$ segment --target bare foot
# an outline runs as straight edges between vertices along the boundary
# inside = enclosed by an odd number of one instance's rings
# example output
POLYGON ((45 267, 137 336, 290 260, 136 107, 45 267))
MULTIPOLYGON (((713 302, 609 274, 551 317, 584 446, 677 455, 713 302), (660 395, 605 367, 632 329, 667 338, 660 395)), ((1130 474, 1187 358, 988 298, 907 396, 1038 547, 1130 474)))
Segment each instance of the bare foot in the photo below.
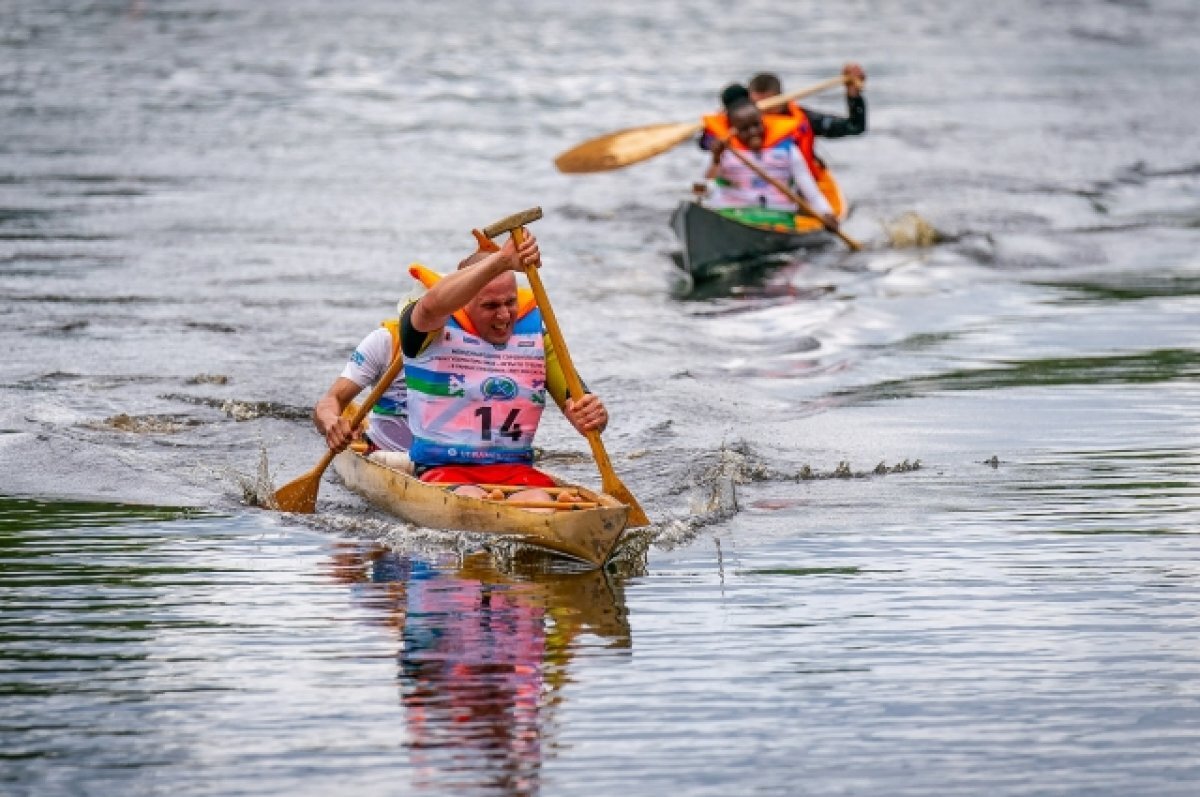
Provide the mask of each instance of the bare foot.
POLYGON ((462 485, 451 491, 455 494, 470 497, 483 499, 488 497, 488 492, 482 488, 476 485, 462 485))
MULTIPOLYGON (((551 502, 554 500, 548 492, 540 488, 530 488, 516 492, 509 496, 508 500, 514 501, 533 502, 551 502)), ((550 513, 556 511, 548 508, 527 508, 527 511, 542 513, 550 513)))

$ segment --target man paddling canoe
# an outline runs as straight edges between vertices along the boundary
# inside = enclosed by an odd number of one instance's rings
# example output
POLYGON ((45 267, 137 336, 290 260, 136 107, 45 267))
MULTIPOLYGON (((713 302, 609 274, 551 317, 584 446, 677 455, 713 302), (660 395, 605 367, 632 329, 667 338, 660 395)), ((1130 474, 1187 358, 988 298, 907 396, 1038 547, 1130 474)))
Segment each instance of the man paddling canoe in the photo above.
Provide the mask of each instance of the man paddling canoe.
MULTIPOLYGON (((820 113, 799 105, 795 100, 770 113, 788 116, 798 121, 797 138, 800 149, 814 177, 820 184, 825 178, 826 166, 815 150, 815 137, 833 138, 860 135, 867 131, 866 101, 861 92, 866 79, 866 73, 859 64, 851 62, 844 65, 843 73, 846 83, 847 118, 820 113)), ((747 85, 751 99, 756 103, 780 95, 783 89, 780 79, 772 73, 759 73, 753 77, 747 85)))
MULTIPOLYGON (((383 378, 398 347, 398 322, 394 317, 366 336, 354 350, 342 372, 314 407, 312 418, 314 425, 333 451, 340 452, 355 439, 356 434, 344 412, 348 406, 367 385, 373 385, 383 378)), ((406 452, 411 445, 412 436, 407 419, 407 390, 402 373, 395 378, 372 408, 367 418, 368 433, 363 434, 368 445, 368 452, 406 452)))
MULTIPOLYGON (((541 314, 530 294, 519 290, 514 272, 541 266, 537 240, 531 235, 517 248, 510 238, 498 252, 479 251, 462 262, 456 272, 432 282, 427 293, 400 313, 399 331, 408 395, 408 420, 413 437, 410 453, 417 477, 426 482, 519 485, 535 488, 554 487, 555 480, 532 467, 534 438, 548 392, 578 432, 603 431, 609 417, 603 403, 592 393, 569 398, 564 376, 543 328, 541 314)), ((550 496, 538 489, 510 495, 510 500, 550 500, 550 496)), ((481 487, 463 486, 457 492, 479 496, 486 493, 481 487)))
POLYGON ((779 228, 794 228, 796 206, 792 199, 741 159, 746 158, 756 162, 759 170, 786 186, 795 186, 799 193, 830 230, 837 230, 839 220, 831 205, 819 188, 801 150, 796 119, 776 114, 764 116, 753 102, 746 88, 733 83, 723 91, 721 97, 726 113, 704 117, 705 135, 711 143, 712 162, 705 176, 716 181, 710 204, 718 212, 749 224, 770 225, 779 228), (731 147, 741 153, 741 158, 726 150, 731 147))
MULTIPOLYGON (((790 116, 799 122, 798 138, 802 151, 814 177, 820 180, 825 169, 824 161, 815 153, 815 137, 836 138, 861 135, 867 131, 867 110, 863 91, 866 79, 866 72, 858 63, 848 62, 843 67, 848 115, 844 117, 821 113, 800 105, 797 101, 793 100, 765 114, 790 116)), ((782 80, 773 73, 764 72, 755 74, 746 85, 751 99, 755 104, 783 94, 782 80)), ((703 133, 698 143, 701 149, 710 150, 715 140, 711 134, 703 133)))
MULTIPOLYGON (((478 251, 460 263, 458 271, 443 279, 427 269, 413 267, 413 276, 425 282, 430 291, 360 343, 343 372, 314 408, 313 422, 332 450, 341 452, 354 438, 354 431, 342 412, 365 386, 380 379, 397 346, 405 358, 404 369, 370 413, 369 451, 408 451, 416 473, 423 481, 551 487, 555 481, 532 467, 532 442, 548 392, 580 434, 605 429, 608 413, 599 398, 589 392, 577 400, 567 396, 566 382, 529 291, 518 291, 514 271, 541 265, 536 239, 531 236, 517 249, 511 240, 496 252, 478 251)), ((550 500, 541 490, 510 495, 515 500, 550 500)), ((465 485, 455 491, 471 495, 486 495, 483 489, 465 485)))
MULTIPOLYGON (((848 116, 842 117, 817 112, 800 105, 794 100, 773 112, 793 116, 808 126, 808 131, 801 131, 808 137, 814 136, 832 138, 860 135, 867 131, 866 103, 862 93, 867 76, 861 65, 850 61, 844 65, 842 74, 845 79, 848 116)), ((752 101, 759 102, 783 94, 782 82, 776 74, 763 72, 753 76, 747 85, 752 101)))

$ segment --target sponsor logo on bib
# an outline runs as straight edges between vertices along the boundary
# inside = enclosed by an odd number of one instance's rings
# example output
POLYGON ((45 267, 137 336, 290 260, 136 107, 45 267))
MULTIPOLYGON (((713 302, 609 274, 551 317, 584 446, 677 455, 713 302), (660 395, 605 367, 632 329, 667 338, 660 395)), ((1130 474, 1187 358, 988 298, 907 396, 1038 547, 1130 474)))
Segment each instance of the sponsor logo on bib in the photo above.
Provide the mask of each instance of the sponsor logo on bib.
POLYGON ((506 401, 515 399, 518 394, 518 385, 513 379, 503 376, 488 376, 481 384, 480 391, 485 398, 502 400, 506 401))

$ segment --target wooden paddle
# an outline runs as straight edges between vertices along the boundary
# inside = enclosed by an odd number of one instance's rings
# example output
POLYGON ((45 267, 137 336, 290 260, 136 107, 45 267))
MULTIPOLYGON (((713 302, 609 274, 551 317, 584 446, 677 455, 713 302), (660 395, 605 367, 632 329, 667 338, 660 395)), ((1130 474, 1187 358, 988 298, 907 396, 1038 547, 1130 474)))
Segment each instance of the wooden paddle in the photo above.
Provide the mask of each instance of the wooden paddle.
POLYGON ((770 175, 760 166, 730 144, 731 135, 721 140, 727 149, 744 164, 758 175, 780 191, 792 201, 805 213, 821 221, 826 230, 843 240, 852 251, 858 251, 862 250, 862 245, 836 227, 828 224, 818 215, 806 200, 783 183, 770 175))
MULTIPOLYGON (((556 167, 563 173, 587 173, 611 170, 642 161, 671 149, 699 133, 703 128, 703 122, 682 122, 641 126, 625 129, 591 139, 560 154, 555 160, 556 167)), ((844 76, 838 76, 789 93, 758 101, 759 110, 772 110, 794 100, 803 98, 845 84, 848 79, 844 76)))
POLYGON ((596 502, 589 502, 585 501, 577 502, 539 501, 521 501, 510 499, 495 501, 509 507, 531 509, 548 509, 560 511, 567 511, 597 508, 600 504, 596 502))
MULTIPOLYGON (((332 449, 328 449, 320 461, 313 469, 277 490, 274 495, 272 508, 282 511, 310 514, 315 512, 317 496, 322 476, 336 454, 332 449)), ((358 429, 365 417, 398 375, 403 365, 403 357, 399 350, 385 372, 361 406, 352 415, 350 422, 353 429, 358 429)))
MULTIPOLYGON (((575 369, 536 266, 525 271, 554 347, 557 358, 566 378, 570 395, 578 400, 586 393, 575 369)), ((629 507, 628 527, 648 526, 651 522, 632 494, 616 475, 598 431, 593 430, 585 433, 602 479, 602 491, 612 496, 629 507)), ((524 239, 524 225, 541 218, 543 214, 539 206, 503 219, 483 229, 483 234, 490 239, 509 231, 518 247, 524 239)))

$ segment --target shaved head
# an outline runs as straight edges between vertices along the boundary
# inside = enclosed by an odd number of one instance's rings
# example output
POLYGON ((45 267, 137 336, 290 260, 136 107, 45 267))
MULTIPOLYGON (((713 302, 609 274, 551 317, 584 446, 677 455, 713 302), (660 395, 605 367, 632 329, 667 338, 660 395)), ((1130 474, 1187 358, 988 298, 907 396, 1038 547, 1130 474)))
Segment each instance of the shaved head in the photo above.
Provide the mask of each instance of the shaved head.
POLYGON ((457 266, 457 270, 461 270, 481 261, 490 255, 491 253, 478 250, 462 260, 457 266))
POLYGON ((506 271, 492 279, 464 308, 480 336, 489 342, 497 345, 506 343, 513 333, 514 325, 517 319, 518 295, 516 275, 511 271, 506 271))

